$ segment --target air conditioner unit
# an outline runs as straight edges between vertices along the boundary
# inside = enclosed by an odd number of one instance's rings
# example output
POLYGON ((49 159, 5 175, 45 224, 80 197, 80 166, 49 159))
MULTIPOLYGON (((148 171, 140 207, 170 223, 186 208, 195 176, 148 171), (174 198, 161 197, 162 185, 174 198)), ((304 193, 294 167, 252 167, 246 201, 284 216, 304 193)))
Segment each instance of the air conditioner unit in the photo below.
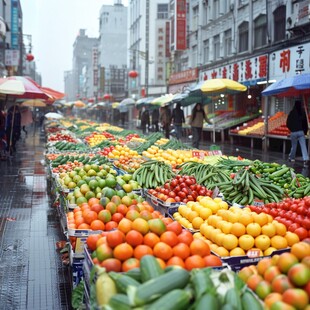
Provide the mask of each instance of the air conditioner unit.
POLYGON ((233 11, 234 9, 234 3, 231 3, 230 6, 230 11, 233 11))
POLYGON ((206 6, 208 5, 208 0, 203 0, 202 3, 205 7, 206 6))

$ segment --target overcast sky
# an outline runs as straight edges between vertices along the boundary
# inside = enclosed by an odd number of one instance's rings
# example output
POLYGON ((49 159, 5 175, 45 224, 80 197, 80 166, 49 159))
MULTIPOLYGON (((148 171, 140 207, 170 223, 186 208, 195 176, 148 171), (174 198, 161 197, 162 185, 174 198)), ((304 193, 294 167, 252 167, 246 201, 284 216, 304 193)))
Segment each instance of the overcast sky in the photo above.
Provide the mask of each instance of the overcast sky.
MULTIPOLYGON (((32 54, 34 55, 37 67, 37 71, 42 74, 42 85, 53 88, 60 91, 64 91, 64 71, 72 70, 72 64, 73 44, 80 29, 86 29, 86 34, 90 37, 98 37, 99 31, 99 16, 101 5, 113 5, 116 0, 21 0, 21 4, 23 13, 23 33, 32 36, 32 54)), ((122 0, 122 3, 127 6, 129 0, 122 0)))

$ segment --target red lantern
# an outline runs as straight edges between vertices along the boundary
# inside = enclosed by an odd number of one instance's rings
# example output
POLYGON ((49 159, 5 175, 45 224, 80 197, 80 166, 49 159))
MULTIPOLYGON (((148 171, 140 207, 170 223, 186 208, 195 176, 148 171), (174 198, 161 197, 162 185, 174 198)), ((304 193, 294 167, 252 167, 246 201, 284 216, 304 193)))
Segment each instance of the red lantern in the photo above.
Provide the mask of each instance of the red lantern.
POLYGON ((34 56, 30 53, 26 55, 26 60, 30 62, 34 60, 34 56))
POLYGON ((89 98, 88 101, 90 103, 94 103, 94 99, 93 98, 89 98))
POLYGON ((131 78, 137 78, 138 74, 138 72, 134 70, 130 71, 129 70, 128 76, 131 78))
POLYGON ((110 100, 112 96, 110 94, 106 93, 105 95, 104 93, 103 99, 106 100, 110 100))

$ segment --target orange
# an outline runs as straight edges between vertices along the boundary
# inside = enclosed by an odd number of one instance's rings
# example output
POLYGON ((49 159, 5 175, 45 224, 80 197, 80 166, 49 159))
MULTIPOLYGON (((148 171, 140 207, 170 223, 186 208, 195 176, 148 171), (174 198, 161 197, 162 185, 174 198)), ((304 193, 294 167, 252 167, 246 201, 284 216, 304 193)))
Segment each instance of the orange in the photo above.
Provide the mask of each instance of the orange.
POLYGON ((268 223, 268 219, 267 214, 263 212, 258 214, 254 212, 253 213, 254 222, 259 224, 262 228, 262 226, 267 224, 268 223))
POLYGON ((218 246, 222 246, 223 240, 226 235, 225 233, 219 233, 215 235, 215 242, 218 246))
POLYGON ((148 233, 146 233, 148 234, 144 235, 144 238, 143 243, 146 245, 150 246, 152 249, 159 241, 160 243, 160 238, 154 233, 150 232, 148 233))
POLYGON ((118 245, 124 242, 125 242, 125 237, 124 233, 118 230, 114 230, 107 234, 106 241, 107 239, 107 243, 111 248, 115 248, 118 245))
POLYGON ((125 218, 123 218, 118 224, 118 229, 124 233, 125 234, 129 232, 132 228, 132 223, 129 219, 125 218))
POLYGON ((169 265, 175 266, 179 266, 183 268, 185 268, 185 264, 183 260, 183 259, 178 256, 172 256, 167 262, 166 266, 171 266, 169 265))
POLYGON ((179 243, 180 242, 182 242, 188 244, 186 245, 190 245, 193 240, 193 235, 188 231, 184 229, 183 230, 178 236, 179 243))
POLYGON ((122 271, 125 272, 129 271, 130 270, 135 268, 139 268, 140 266, 140 261, 138 259, 134 258, 130 258, 126 260, 122 263, 122 271))
POLYGON ((83 210, 83 216, 86 223, 90 225, 92 221, 96 220, 98 217, 98 216, 97 212, 89 210, 85 210, 84 212, 83 210))
POLYGON ((189 255, 190 257, 191 252, 190 248, 187 244, 183 243, 178 243, 178 244, 174 246, 172 250, 173 250, 173 255, 176 256, 180 257, 182 259, 186 259, 189 255))
POLYGON ((133 250, 132 246, 127 243, 123 243, 118 245, 114 248, 113 253, 114 258, 116 258, 122 261, 124 261, 132 257, 133 255, 133 250))
POLYGON ((101 221, 97 219, 97 220, 92 221, 90 225, 90 228, 95 231, 99 230, 103 230, 102 231, 105 229, 105 224, 101 221))
POLYGON ((251 235, 247 234, 246 234, 240 237, 239 238, 239 245, 242 249, 246 251, 254 247, 255 241, 254 239, 251 235))
POLYGON ((191 242, 190 247, 191 256, 192 255, 198 255, 202 256, 202 257, 210 254, 210 248, 208 244, 204 241, 200 239, 195 239, 191 242))
POLYGON ((277 249, 282 249, 287 247, 288 246, 287 239, 286 241, 285 237, 276 235, 277 236, 272 237, 271 240, 271 246, 277 249))
POLYGON ((310 256, 310 244, 305 242, 299 242, 295 244, 294 244, 291 249, 291 253, 297 257, 300 261, 307 256, 310 256))
POLYGON ((160 241, 163 242, 164 242, 170 246, 171 247, 173 247, 179 243, 179 241, 178 237, 176 233, 172 231, 167 231, 163 233, 162 233, 160 237, 160 241))
POLYGON ((109 220, 109 222, 105 224, 105 230, 107 231, 111 231, 117 228, 118 227, 118 223, 111 220, 110 222, 109 220))
POLYGON ((105 268, 107 272, 113 271, 116 272, 121 272, 122 270, 122 263, 118 259, 112 258, 108 258, 101 262, 100 266, 105 268))
POLYGON ((282 236, 286 236, 285 235, 287 231, 286 226, 283 224, 276 221, 274 221, 271 223, 275 226, 276 230, 276 235, 282 236))
POLYGON ((263 234, 271 238, 272 237, 276 234, 276 230, 275 226, 272 223, 268 223, 262 226, 262 234, 263 234))
POLYGON ((154 246, 153 250, 154 256, 162 259, 166 261, 167 260, 171 257, 172 257, 173 253, 172 248, 167 244, 163 242, 159 242, 154 246))
POLYGON ((260 235, 255 238, 255 247, 256 247, 263 251, 270 247, 271 241, 269 237, 265 235, 260 235))
POLYGON ((143 234, 144 235, 149 232, 149 227, 148 223, 145 219, 141 218, 137 218, 133 221, 132 225, 132 229, 133 229, 143 234))
POLYGON ((195 268, 204 268, 206 266, 205 261, 201 256, 197 255, 193 255, 186 258, 185 263, 185 267, 187 270, 191 270, 195 268))
POLYGON ((167 230, 170 231, 172 231, 178 235, 182 232, 182 228, 181 224, 176 221, 172 221, 174 222, 168 224, 167 226, 167 230))
POLYGON ((223 240, 222 244, 224 248, 230 251, 231 250, 237 247, 238 245, 238 239, 235 235, 231 234, 227 234, 223 239, 223 240))
POLYGON ((241 248, 239 247, 234 248, 233 250, 231 250, 229 255, 232 256, 242 256, 246 255, 245 251, 241 248))
POLYGON ((273 247, 270 247, 264 251, 264 256, 270 256, 273 252, 277 250, 277 249, 273 247))
POLYGON ((244 212, 240 215, 239 219, 239 223, 244 224, 242 225, 247 226, 249 224, 254 222, 253 216, 250 214, 246 212, 244 212))
POLYGON ((235 223, 239 221, 240 214, 239 213, 229 212, 228 215, 228 221, 232 223, 235 223))
POLYGON ((258 237, 256 236, 260 235, 261 231, 261 226, 257 223, 251 223, 247 225, 246 229, 246 233, 254 237, 258 237))
POLYGON ((101 237, 101 235, 99 234, 91 234, 93 235, 89 235, 86 240, 86 243, 88 247, 91 251, 95 251, 97 246, 97 242, 101 237))
POLYGON ((205 263, 206 267, 211 267, 222 266, 222 261, 218 256, 211 254, 209 255, 208 255, 204 257, 203 256, 205 263))
POLYGON ((272 259, 270 258, 263 258, 263 259, 259 261, 256 267, 258 272, 261 276, 263 276, 265 272, 269 267, 273 265, 272 259))
POLYGON ((212 251, 216 252, 215 253, 221 257, 225 257, 229 256, 229 251, 225 248, 221 246, 222 247, 218 247, 212 251))
POLYGON ((126 235, 125 239, 127 243, 134 247, 139 245, 143 244, 144 240, 144 238, 142 234, 138 231, 134 230, 130 230, 126 235))
POLYGON ((83 223, 81 224, 76 228, 79 229, 86 229, 84 230, 90 229, 90 225, 86 224, 87 223, 83 223))
POLYGON ((286 236, 284 236, 287 241, 289 247, 292 247, 294 244, 299 242, 300 241, 298 235, 292 232, 288 231, 287 231, 285 235, 286 236))
POLYGON ((140 260, 143 256, 148 255, 153 255, 153 251, 152 248, 146 245, 141 244, 141 245, 136 246, 134 250, 134 257, 140 260))
POLYGON ((197 217, 192 220, 192 225, 194 229, 199 230, 202 223, 203 225, 204 221, 201 217, 197 217))
POLYGON ((230 233, 233 225, 234 224, 226 221, 224 221, 226 222, 221 225, 221 229, 223 233, 228 234, 230 233))
POLYGON ((234 236, 239 237, 245 234, 246 230, 245 226, 243 224, 236 222, 237 223, 233 223, 231 228, 230 233, 231 234, 236 235, 234 236))

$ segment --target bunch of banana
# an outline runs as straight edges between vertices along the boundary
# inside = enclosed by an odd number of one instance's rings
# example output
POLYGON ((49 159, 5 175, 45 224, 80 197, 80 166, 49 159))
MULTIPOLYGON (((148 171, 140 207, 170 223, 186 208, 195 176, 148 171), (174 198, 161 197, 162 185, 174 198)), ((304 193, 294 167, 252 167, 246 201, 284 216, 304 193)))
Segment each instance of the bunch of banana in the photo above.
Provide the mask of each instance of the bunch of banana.
POLYGON ((132 179, 136 181, 144 188, 154 188, 164 185, 166 181, 175 176, 170 165, 168 165, 164 162, 155 160, 151 160, 143 163, 141 165, 133 174, 132 179))
POLYGON ((181 165, 177 166, 181 168, 180 174, 185 175, 191 175, 195 176, 197 183, 206 187, 213 190, 217 186, 218 188, 222 184, 231 184, 231 179, 229 173, 226 171, 218 168, 212 165, 194 162, 186 162, 181 165))
POLYGON ((294 178, 292 180, 287 189, 285 189, 286 193, 291 197, 296 198, 302 198, 306 196, 310 196, 310 180, 309 178, 304 176, 301 174, 296 174, 294 178))
POLYGON ((234 178, 231 184, 223 184, 219 186, 220 190, 223 194, 226 200, 232 203, 237 203, 241 205, 245 205, 252 204, 255 198, 262 200, 265 204, 269 202, 276 202, 280 201, 283 197, 284 193, 283 189, 276 185, 266 181, 258 178, 254 175, 247 169, 241 169, 236 173, 234 178))

